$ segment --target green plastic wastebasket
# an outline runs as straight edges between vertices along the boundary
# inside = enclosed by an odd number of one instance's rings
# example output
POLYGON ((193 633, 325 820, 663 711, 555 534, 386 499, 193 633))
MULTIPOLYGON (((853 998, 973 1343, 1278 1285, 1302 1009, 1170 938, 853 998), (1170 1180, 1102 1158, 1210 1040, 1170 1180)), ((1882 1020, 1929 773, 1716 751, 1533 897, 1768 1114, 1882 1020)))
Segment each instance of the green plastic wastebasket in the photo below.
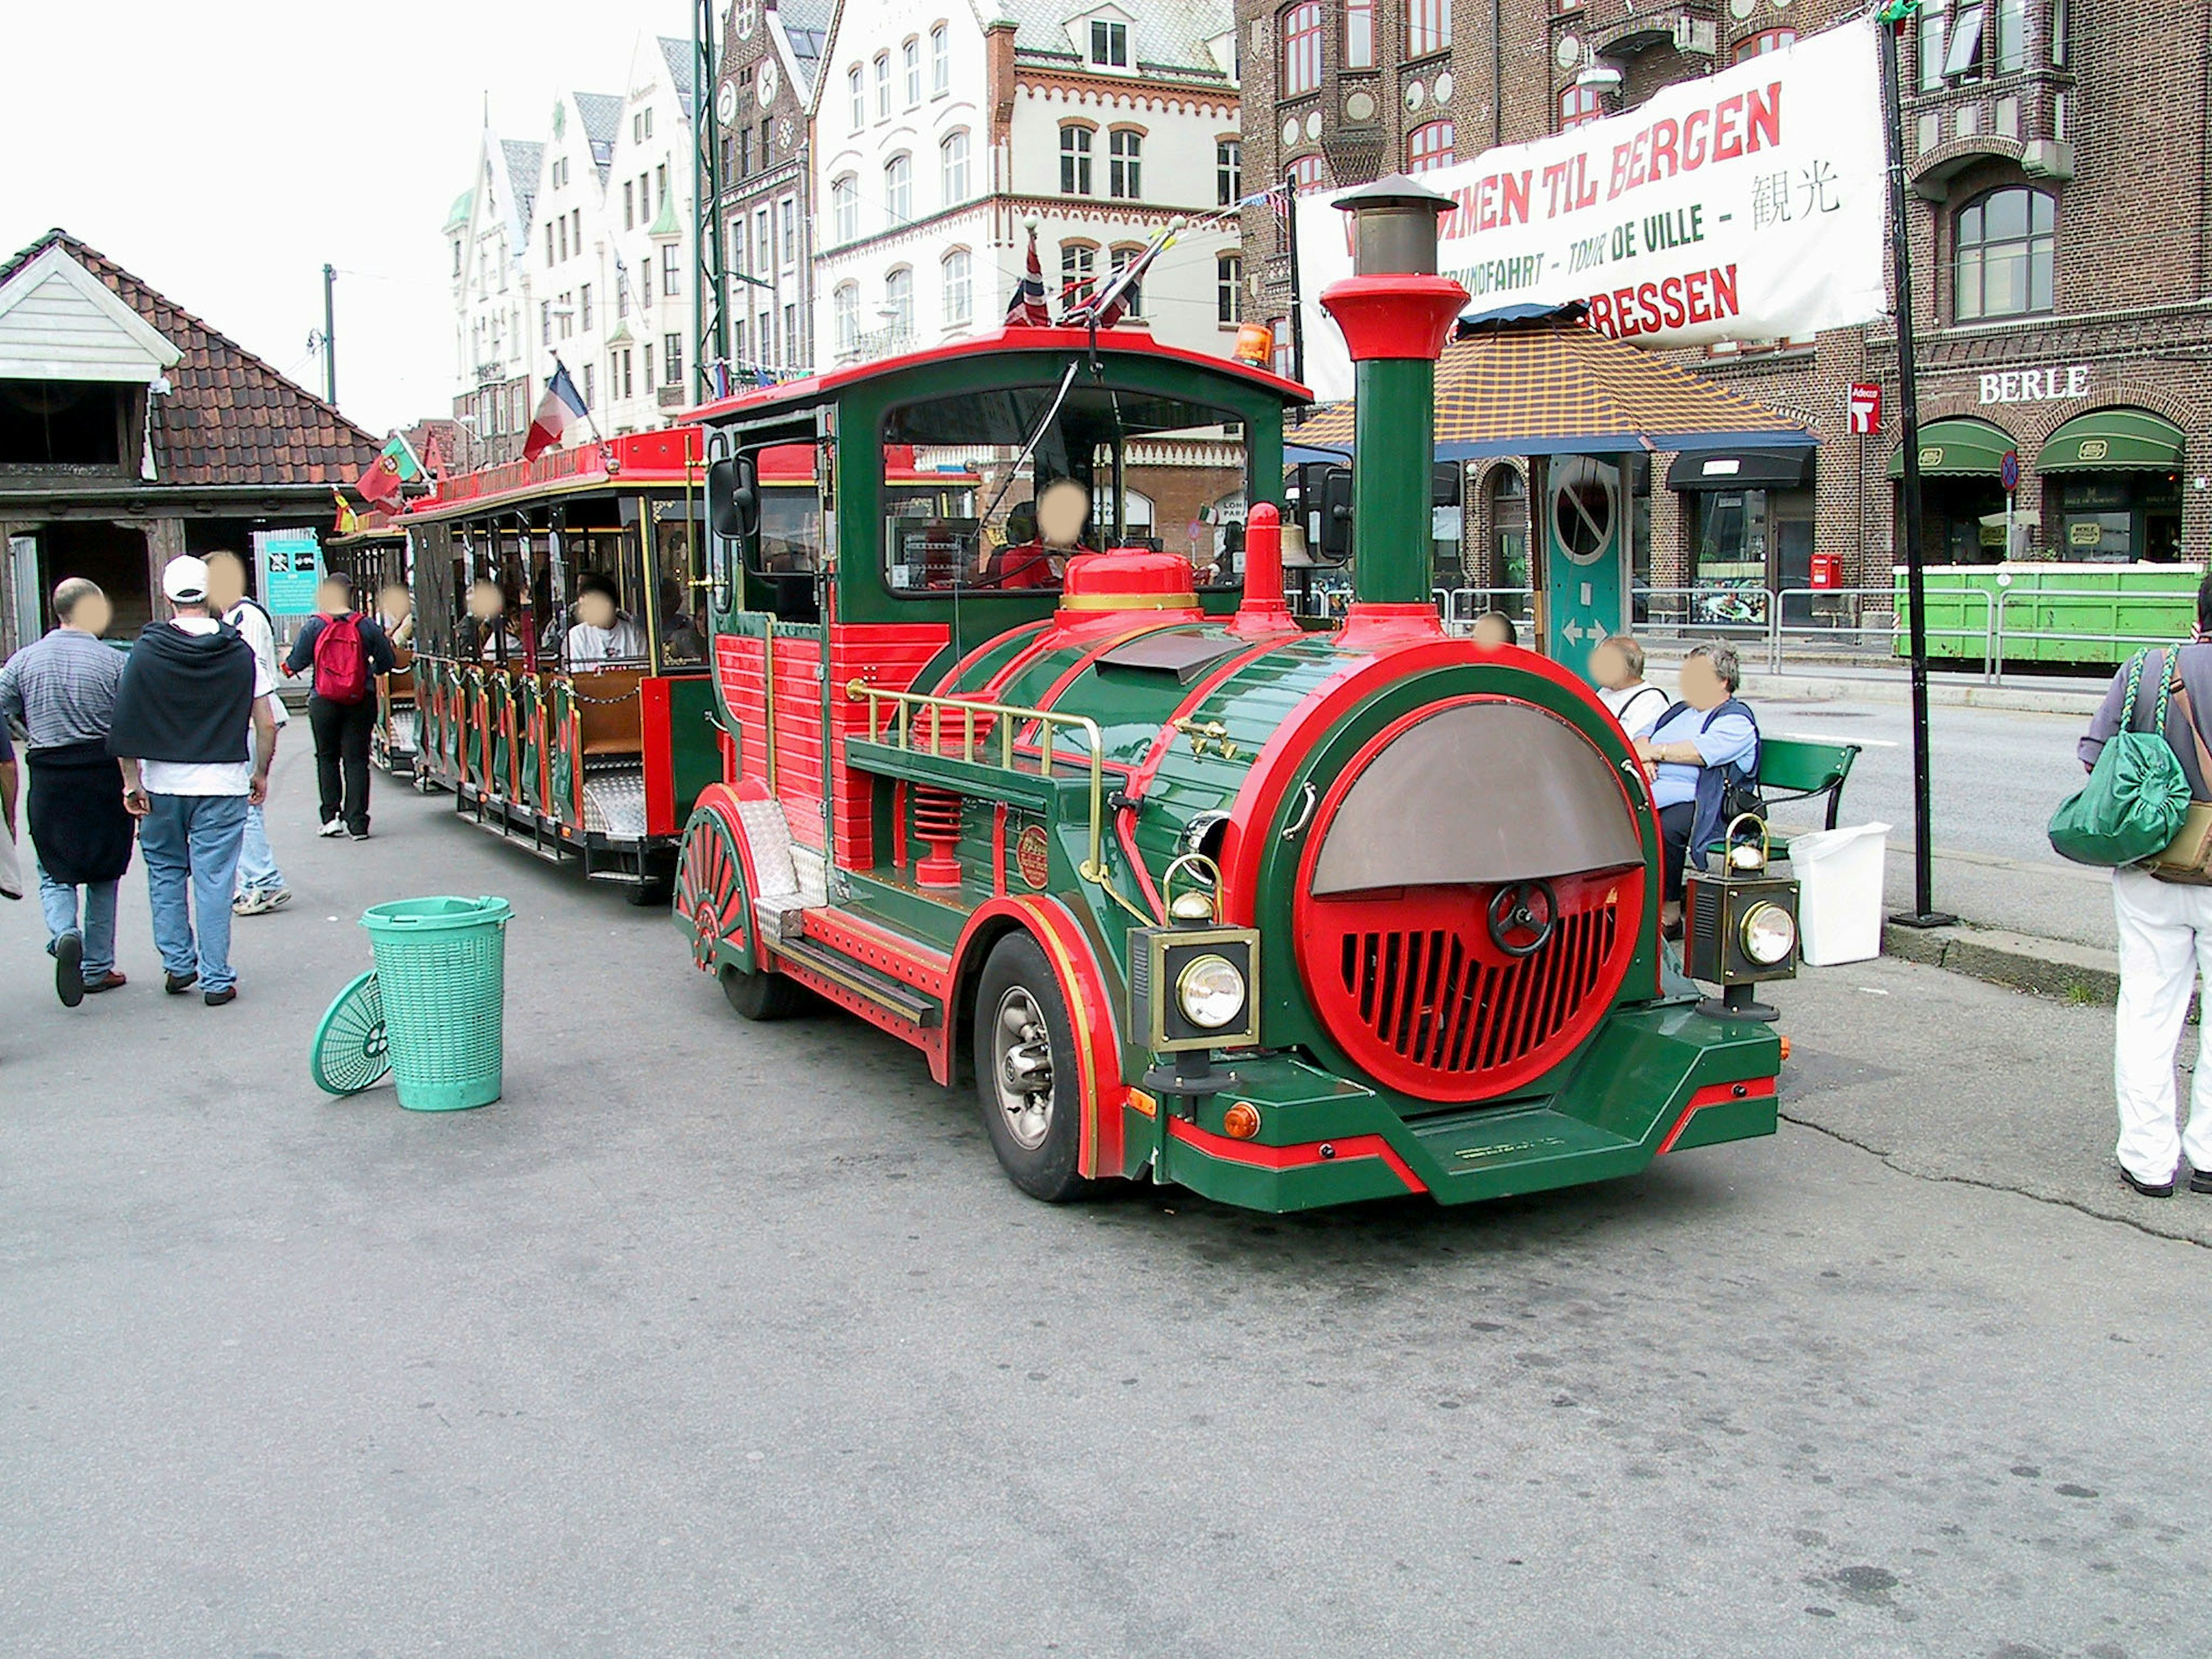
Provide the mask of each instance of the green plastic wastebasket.
POLYGON ((360 918, 371 937, 399 1104, 411 1110, 461 1110, 493 1103, 501 1092, 504 930, 514 912, 504 898, 440 896, 373 905, 360 918))

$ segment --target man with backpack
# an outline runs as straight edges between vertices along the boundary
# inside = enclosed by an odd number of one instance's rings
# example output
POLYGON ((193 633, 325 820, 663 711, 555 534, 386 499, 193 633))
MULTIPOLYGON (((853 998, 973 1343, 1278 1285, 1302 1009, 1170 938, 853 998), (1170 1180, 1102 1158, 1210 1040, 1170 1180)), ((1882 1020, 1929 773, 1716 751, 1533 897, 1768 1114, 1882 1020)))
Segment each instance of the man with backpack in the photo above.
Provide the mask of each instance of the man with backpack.
POLYGON ((375 620, 354 610, 350 579, 334 572, 325 578, 318 592, 319 612, 303 626, 283 666, 288 676, 313 670, 308 716, 315 745, 319 797, 320 834, 326 838, 345 834, 358 841, 369 837, 369 750, 377 714, 375 676, 391 672, 396 659, 387 636, 375 620))
MULTIPOLYGON (((254 651, 264 677, 273 684, 277 670, 273 622, 264 606, 246 593, 247 570, 243 558, 233 551, 217 550, 207 554, 210 610, 238 632, 254 651)), ((283 880, 267 835, 264 806, 249 805, 238 869, 233 913, 242 916, 268 914, 289 903, 293 896, 283 880)), ((290 719, 280 699, 270 702, 279 731, 290 719)))

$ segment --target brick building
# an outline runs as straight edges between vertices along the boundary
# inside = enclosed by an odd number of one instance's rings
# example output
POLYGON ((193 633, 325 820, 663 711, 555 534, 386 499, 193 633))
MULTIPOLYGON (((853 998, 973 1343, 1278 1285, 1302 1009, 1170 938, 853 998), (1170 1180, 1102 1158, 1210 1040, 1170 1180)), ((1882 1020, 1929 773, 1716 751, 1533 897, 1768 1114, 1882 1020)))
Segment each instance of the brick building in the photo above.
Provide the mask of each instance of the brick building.
POLYGON ((87 575, 105 587, 115 607, 114 637, 125 638, 153 617, 158 570, 174 556, 228 548, 252 558, 256 532, 312 534, 331 523, 336 487, 352 484, 374 458, 381 443, 275 369, 66 232, 54 229, 0 265, 0 529, 9 556, 0 565, 0 655, 45 631, 51 588, 65 575, 87 575))
POLYGON ((832 8, 830 0, 734 0, 724 26, 716 111, 721 135, 720 218, 724 227, 731 357, 732 370, 780 378, 805 373, 814 365, 813 266, 817 238, 811 186, 810 108, 832 8))
MULTIPOLYGON (((2212 94, 2212 0, 1930 0, 1900 46, 1926 489, 1924 529, 1930 562, 1985 562, 2002 555, 2001 456, 2020 455, 2019 552, 2030 558, 2203 560, 2212 543, 2212 212, 2208 212, 2208 95, 2212 94)), ((1309 192, 1357 184, 1392 170, 1419 171, 1632 108, 1663 86, 1774 50, 1864 9, 1843 0, 1334 0, 1240 1, 1248 191, 1286 179, 1309 192)), ((1818 452, 1708 475, 1703 457, 1656 456, 1639 472, 1637 574, 1661 587, 1712 581, 1804 586, 1814 546, 1843 553, 1847 583, 1882 585, 1896 549, 1895 330, 1880 324, 1800 340, 1746 342, 1686 359, 1726 384, 1805 422, 1822 438, 1818 452), (1862 440, 1848 434, 1846 391, 1859 380, 1885 386, 1885 434, 1862 440)), ((1525 581, 1526 483, 1510 462, 1472 469, 1464 550, 1470 576, 1486 584, 1525 581)), ((1289 316, 1291 269, 1283 221, 1263 205, 1245 214, 1249 307, 1274 319, 1289 316)))

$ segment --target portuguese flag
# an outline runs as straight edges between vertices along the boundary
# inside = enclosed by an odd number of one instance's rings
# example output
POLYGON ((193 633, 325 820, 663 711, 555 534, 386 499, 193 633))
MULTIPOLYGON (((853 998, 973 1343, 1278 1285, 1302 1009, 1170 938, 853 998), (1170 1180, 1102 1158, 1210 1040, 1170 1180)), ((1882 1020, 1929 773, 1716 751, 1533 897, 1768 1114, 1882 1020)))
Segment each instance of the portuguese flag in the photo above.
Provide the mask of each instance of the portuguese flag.
POLYGON ((355 483, 355 489, 368 501, 389 507, 399 500, 402 484, 419 481, 425 476, 422 466, 404 436, 396 434, 384 447, 376 459, 355 483))

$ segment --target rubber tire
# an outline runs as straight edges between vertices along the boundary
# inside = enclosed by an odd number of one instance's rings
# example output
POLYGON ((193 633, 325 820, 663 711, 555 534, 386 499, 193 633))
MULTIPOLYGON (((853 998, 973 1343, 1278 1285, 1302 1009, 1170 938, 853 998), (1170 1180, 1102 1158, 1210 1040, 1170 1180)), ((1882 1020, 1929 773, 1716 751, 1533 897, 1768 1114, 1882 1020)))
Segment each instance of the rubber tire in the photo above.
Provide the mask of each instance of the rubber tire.
POLYGON ((657 877, 627 885, 624 890, 626 902, 634 908, 667 908, 672 901, 674 883, 671 878, 657 877))
POLYGON ((1029 933, 1015 931, 1000 940, 987 960, 975 993, 971 1042, 979 1106, 995 1153, 1010 1180, 1024 1193, 1046 1202, 1062 1203, 1088 1196, 1097 1184, 1079 1174, 1080 1128, 1079 1073, 1072 1024, 1060 988, 1042 950, 1029 933), (1001 997, 1017 983, 1029 994, 1044 1016, 1056 1069, 1053 1118, 1044 1140, 1033 1151, 1022 1147, 1008 1129, 997 1097, 995 1080, 995 1027, 1001 997))
POLYGON ((804 988, 783 975, 769 971, 750 971, 726 963, 718 972, 721 988, 732 1008, 743 1018, 754 1022, 768 1022, 784 1019, 805 1010, 810 1000, 804 988))

